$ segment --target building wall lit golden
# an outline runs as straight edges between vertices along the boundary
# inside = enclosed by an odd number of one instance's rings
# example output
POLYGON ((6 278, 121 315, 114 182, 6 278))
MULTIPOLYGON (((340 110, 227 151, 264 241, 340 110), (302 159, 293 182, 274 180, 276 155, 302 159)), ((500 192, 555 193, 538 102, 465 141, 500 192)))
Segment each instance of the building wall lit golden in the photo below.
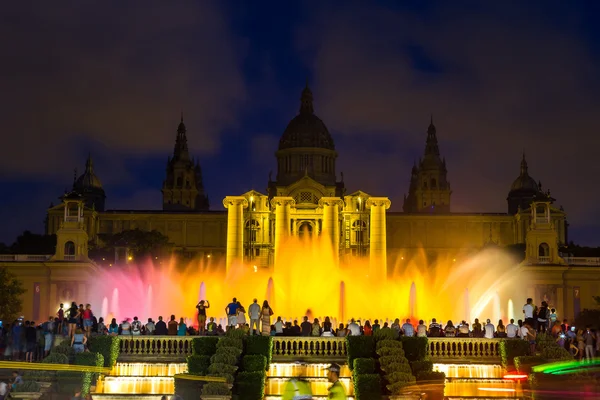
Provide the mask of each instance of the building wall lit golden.
MULTIPOLYGON (((85 238, 96 242, 101 234, 114 234, 128 229, 156 230, 168 236, 177 249, 191 257, 224 257, 227 267, 238 261, 264 267, 273 265, 280 242, 287 236, 323 235, 331 238, 332 245, 343 261, 359 256, 370 256, 373 265, 392 265, 423 250, 430 261, 443 257, 461 258, 490 244, 502 246, 524 244, 526 248, 525 266, 533 273, 532 297, 540 298, 547 292, 574 312, 574 308, 591 306, 591 295, 598 292, 598 284, 586 278, 600 271, 597 267, 575 267, 575 263, 594 263, 594 260, 563 259, 558 254, 559 245, 566 242, 567 225, 565 212, 552 204, 554 200, 530 174, 524 154, 519 173, 509 190, 506 213, 452 213, 452 193, 446 162, 439 149, 437 131, 432 119, 427 130, 423 156, 413 167, 409 177, 409 189, 403 200, 403 212, 389 212, 390 201, 379 193, 373 194, 360 191, 347 192, 342 174, 336 171, 337 154, 334 142, 325 124, 314 113, 312 92, 307 86, 302 92, 299 113, 289 123, 280 139, 276 156, 277 176, 268 178, 266 192, 253 190, 226 198, 213 210, 209 210, 209 202, 204 190, 200 165, 190 157, 187 144, 187 131, 182 117, 178 127, 173 155, 168 159, 166 176, 162 188, 163 210, 105 210, 106 196, 99 178, 95 174, 92 159, 88 157, 85 172, 74 182, 73 191, 81 196, 82 206, 76 217, 82 233, 66 239, 67 218, 75 204, 69 199, 47 211, 47 234, 58 234, 59 240, 55 262, 65 262, 67 256, 77 255, 77 262, 86 262, 85 238), (575 289, 580 300, 574 301, 575 289)), ((50 279, 49 297, 60 296, 60 285, 53 287, 50 279)), ((385 274, 385 269, 372 272, 385 274)))

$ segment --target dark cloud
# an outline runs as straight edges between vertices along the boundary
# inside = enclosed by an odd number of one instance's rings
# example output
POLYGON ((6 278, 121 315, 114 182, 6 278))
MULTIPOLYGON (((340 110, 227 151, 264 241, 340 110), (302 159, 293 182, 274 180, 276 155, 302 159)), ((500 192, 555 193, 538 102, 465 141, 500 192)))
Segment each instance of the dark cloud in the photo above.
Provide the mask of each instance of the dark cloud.
POLYGON ((0 151, 0 172, 13 176, 63 175, 75 165, 82 164, 81 147, 96 148, 100 142, 106 149, 105 158, 118 170, 125 154, 130 158, 155 153, 164 154, 172 146, 180 111, 184 110, 186 123, 192 128, 189 137, 191 149, 201 153, 214 153, 219 145, 219 137, 223 130, 237 125, 238 104, 244 99, 245 89, 240 64, 242 55, 226 21, 216 3, 188 1, 173 2, 151 1, 142 2, 90 1, 56 3, 40 2, 18 2, 5 6, 0 16, 0 49, 4 58, 0 68, 2 92, 6 94, 0 101, 0 112, 5 140, 0 151))
MULTIPOLYGON (((599 196, 599 189, 589 187, 600 171, 600 165, 596 160, 596 150, 600 141, 589 129, 596 125, 595 112, 600 105, 599 97, 598 60, 593 57, 579 30, 580 16, 567 10, 527 7, 513 8, 506 3, 488 3, 471 7, 432 7, 426 12, 351 5, 342 10, 321 13, 298 34, 304 39, 309 38, 314 50, 308 61, 316 76, 315 95, 319 102, 319 114, 343 141, 345 136, 385 136, 400 148, 418 148, 422 153, 430 113, 434 114, 442 151, 447 158, 455 211, 506 211, 505 198, 511 183, 518 174, 521 151, 527 151, 531 174, 545 184, 566 208, 573 225, 600 214, 589 196, 599 196), (586 188, 586 196, 581 196, 581 188, 586 188)), ((386 167, 386 182, 380 187, 407 188, 411 161, 391 157, 379 170, 386 167)), ((367 185, 375 175, 358 171, 358 184, 367 185)), ((377 152, 364 152, 363 159, 381 164, 381 158, 377 152)), ((394 198, 397 206, 402 198, 394 198)))

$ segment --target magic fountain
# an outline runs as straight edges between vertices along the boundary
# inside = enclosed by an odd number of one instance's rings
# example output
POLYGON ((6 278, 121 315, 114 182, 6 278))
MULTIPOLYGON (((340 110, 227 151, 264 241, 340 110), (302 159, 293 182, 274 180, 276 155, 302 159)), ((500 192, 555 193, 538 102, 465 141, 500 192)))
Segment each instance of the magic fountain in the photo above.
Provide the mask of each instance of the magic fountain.
POLYGON ((506 320, 517 314, 514 305, 523 302, 524 282, 518 280, 518 264, 500 248, 486 248, 467 259, 458 261, 449 257, 430 264, 424 252, 411 259, 400 258, 388 269, 387 278, 369 275, 369 259, 356 257, 350 262, 338 261, 330 242, 319 237, 293 237, 280 245, 276 265, 269 268, 258 268, 252 265, 239 263, 226 270, 223 264, 207 258, 182 265, 173 259, 159 263, 154 260, 103 269, 95 279, 91 295, 91 303, 96 307, 101 306, 100 315, 107 317, 114 316, 118 321, 136 316, 141 319, 174 316, 187 318, 191 322, 195 322, 195 306, 202 298, 210 301, 209 315, 223 322, 225 306, 235 297, 246 307, 255 299, 268 300, 276 315, 288 320, 300 319, 304 316, 321 319, 328 316, 338 323, 345 323, 351 318, 383 321, 408 318, 429 320, 436 317, 441 322, 489 318, 495 323, 500 319, 506 320))

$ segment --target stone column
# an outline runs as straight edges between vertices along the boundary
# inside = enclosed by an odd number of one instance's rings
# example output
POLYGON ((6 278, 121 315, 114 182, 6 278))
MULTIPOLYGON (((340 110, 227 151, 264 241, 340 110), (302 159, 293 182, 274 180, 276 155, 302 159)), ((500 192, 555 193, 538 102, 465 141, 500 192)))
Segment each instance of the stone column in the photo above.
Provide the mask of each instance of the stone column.
POLYGON ((242 196, 227 196, 223 201, 224 207, 228 209, 226 251, 226 275, 234 264, 243 262, 243 234, 244 230, 243 217, 243 209, 248 207, 248 200, 242 196))
POLYGON ((370 260, 370 268, 369 277, 372 279, 387 279, 387 253, 386 230, 386 211, 391 205, 391 201, 386 197, 370 197, 366 203, 366 207, 370 209, 370 260))
POLYGON ((323 218, 321 234, 322 236, 327 238, 331 244, 334 257, 336 263, 339 263, 339 240, 340 236, 339 221, 339 213, 340 207, 343 207, 343 201, 337 197, 322 197, 319 201, 319 206, 323 208, 323 218))
POLYGON ((274 241, 275 257, 274 262, 277 267, 278 258, 281 249, 280 248, 283 243, 291 236, 291 209, 295 202, 292 197, 275 197, 271 200, 271 204, 275 209, 275 224, 274 241))

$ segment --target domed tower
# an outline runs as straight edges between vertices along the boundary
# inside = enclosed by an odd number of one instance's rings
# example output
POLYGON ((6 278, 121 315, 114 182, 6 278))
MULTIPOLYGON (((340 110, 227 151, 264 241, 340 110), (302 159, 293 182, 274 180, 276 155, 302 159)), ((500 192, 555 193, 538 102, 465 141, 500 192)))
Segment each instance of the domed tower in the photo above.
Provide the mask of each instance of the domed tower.
POLYGON ((528 173, 528 165, 526 160, 525 153, 523 153, 520 168, 520 174, 513 183, 507 197, 508 209, 508 213, 512 215, 516 214, 519 209, 526 210, 530 208, 531 203, 542 195, 540 186, 528 173))
POLYGON ((413 166, 411 173, 411 178, 408 195, 405 195, 403 208, 404 212, 415 213, 446 213, 450 212, 450 207, 451 191, 450 184, 447 179, 447 171, 445 159, 441 159, 436 132, 436 128, 431 119, 427 132, 426 148, 423 157, 417 166, 413 166))
POLYGON ((337 154, 333 140, 327 128, 321 119, 314 114, 313 95, 307 84, 302 93, 299 114, 291 120, 280 139, 278 150, 275 155, 277 159, 277 173, 276 182, 269 182, 270 192, 276 187, 287 187, 302 178, 307 176, 326 187, 336 186, 340 190, 344 190, 341 182, 336 182, 336 173, 335 166, 337 154))
POLYGON ((105 209, 105 201, 106 197, 105 192, 99 179, 95 174, 91 155, 88 155, 85 172, 74 181, 72 190, 80 195, 86 208, 94 208, 96 211, 103 212, 105 209))
POLYGON ((194 211, 208 210, 209 203, 204 191, 201 171, 199 163, 194 164, 194 161, 190 158, 187 141, 186 130, 182 114, 180 123, 178 127, 173 156, 168 158, 166 170, 166 178, 163 184, 162 192, 163 196, 163 210, 169 211, 176 210, 196 210, 194 211))

